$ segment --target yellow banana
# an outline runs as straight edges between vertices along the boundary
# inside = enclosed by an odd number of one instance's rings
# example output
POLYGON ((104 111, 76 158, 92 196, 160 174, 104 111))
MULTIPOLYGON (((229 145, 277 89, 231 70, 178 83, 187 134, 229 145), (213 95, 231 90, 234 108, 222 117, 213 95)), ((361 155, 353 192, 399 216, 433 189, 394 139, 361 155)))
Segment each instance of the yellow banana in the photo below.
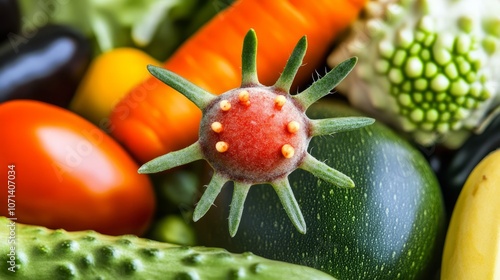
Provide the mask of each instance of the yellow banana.
POLYGON ((500 148, 486 157, 477 165, 469 176, 461 192, 453 211, 447 234, 443 254, 441 276, 441 280, 478 279, 500 279, 500 148))

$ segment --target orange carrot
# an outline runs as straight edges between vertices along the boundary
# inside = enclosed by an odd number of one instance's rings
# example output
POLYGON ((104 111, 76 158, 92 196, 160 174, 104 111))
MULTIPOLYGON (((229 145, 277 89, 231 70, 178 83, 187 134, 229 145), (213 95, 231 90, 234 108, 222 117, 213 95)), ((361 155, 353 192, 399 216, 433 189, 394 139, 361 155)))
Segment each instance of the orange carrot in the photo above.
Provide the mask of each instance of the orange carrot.
MULTIPOLYGON (((355 20, 367 0, 317 0, 313 1, 297 0, 238 0, 207 23, 190 38, 165 62, 164 67, 176 73, 212 93, 219 94, 238 86, 241 80, 241 52, 243 39, 250 27, 255 30, 259 39, 257 62, 257 68, 261 84, 272 85, 276 81, 296 43, 305 34, 308 40, 308 51, 304 59, 305 65, 299 70, 295 83, 300 84, 310 80, 315 67, 321 65, 334 39, 355 20)), ((109 131, 117 139, 142 163, 162 154, 185 147, 198 139, 198 128, 201 117, 201 111, 185 97, 152 76, 131 91, 122 101, 118 103, 110 117, 109 131)))

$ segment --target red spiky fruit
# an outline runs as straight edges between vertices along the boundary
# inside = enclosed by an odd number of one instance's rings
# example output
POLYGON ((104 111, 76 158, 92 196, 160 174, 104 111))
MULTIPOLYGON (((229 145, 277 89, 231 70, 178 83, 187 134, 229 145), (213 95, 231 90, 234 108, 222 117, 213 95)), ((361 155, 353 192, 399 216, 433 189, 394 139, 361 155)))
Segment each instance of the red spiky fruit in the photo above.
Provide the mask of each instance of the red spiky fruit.
POLYGON ((168 70, 153 66, 148 66, 148 70, 157 78, 182 93, 200 108, 203 113, 197 142, 182 150, 169 153, 147 162, 139 168, 139 173, 151 173, 165 170, 200 159, 205 159, 215 169, 211 181, 197 204, 193 214, 194 222, 203 217, 212 205, 225 182, 234 181, 234 188, 228 222, 231 236, 236 234, 244 206, 246 196, 251 186, 260 183, 269 183, 275 190, 285 210, 295 227, 302 233, 306 233, 306 224, 288 181, 287 176, 297 168, 301 168, 339 187, 354 187, 353 181, 347 176, 312 157, 306 150, 312 136, 325 135, 366 126, 373 123, 373 119, 360 117, 311 120, 306 116, 305 111, 309 106, 330 92, 353 68, 357 59, 351 58, 340 64, 299 94, 293 96, 288 93, 294 77, 302 62, 306 47, 305 36, 299 41, 277 82, 269 87, 261 85, 258 81, 256 70, 256 37, 254 31, 250 30, 245 38, 243 47, 242 74, 242 85, 219 96, 207 92, 168 70))
POLYGON ((285 176, 297 168, 306 153, 307 146, 310 139, 309 132, 309 123, 302 110, 299 110, 296 103, 285 95, 278 93, 271 88, 263 87, 251 87, 232 90, 218 97, 206 108, 201 122, 199 142, 206 159, 216 171, 232 179, 255 184, 256 183, 272 182, 277 178, 285 176))

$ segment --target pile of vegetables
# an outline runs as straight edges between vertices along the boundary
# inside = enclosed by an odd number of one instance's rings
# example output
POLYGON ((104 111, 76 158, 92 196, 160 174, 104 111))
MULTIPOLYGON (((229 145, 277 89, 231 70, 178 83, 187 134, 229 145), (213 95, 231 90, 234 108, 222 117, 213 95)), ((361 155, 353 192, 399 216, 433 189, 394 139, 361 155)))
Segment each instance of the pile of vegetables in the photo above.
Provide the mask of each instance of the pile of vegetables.
POLYGON ((500 181, 500 82, 500 1, 445 0, 319 0, 136 1, 120 0, 75 2, 55 0, 35 1, 0 0, 0 135, 0 162, 8 180, 0 195, 6 203, 0 210, 2 279, 93 279, 424 279, 494 279, 500 272, 498 193, 500 181))

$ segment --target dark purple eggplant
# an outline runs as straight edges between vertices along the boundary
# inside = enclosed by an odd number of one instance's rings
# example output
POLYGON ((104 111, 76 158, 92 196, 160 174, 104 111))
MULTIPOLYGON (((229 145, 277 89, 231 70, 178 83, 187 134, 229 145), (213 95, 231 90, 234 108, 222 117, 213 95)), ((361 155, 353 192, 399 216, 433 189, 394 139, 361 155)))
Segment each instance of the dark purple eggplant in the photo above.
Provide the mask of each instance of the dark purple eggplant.
POLYGON ((32 99, 42 101, 63 107, 67 107, 75 92, 90 62, 92 55, 91 46, 87 38, 77 30, 70 27, 58 25, 48 25, 36 30, 32 38, 17 37, 16 42, 5 42, 0 48, 0 102, 15 99, 32 99))
POLYGON ((17 0, 0 0, 0 43, 8 40, 8 34, 18 32, 20 25, 20 16, 21 18, 18 2, 17 0))

